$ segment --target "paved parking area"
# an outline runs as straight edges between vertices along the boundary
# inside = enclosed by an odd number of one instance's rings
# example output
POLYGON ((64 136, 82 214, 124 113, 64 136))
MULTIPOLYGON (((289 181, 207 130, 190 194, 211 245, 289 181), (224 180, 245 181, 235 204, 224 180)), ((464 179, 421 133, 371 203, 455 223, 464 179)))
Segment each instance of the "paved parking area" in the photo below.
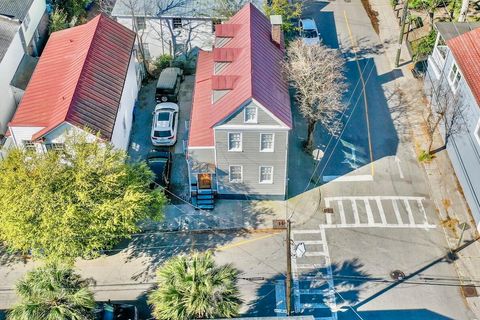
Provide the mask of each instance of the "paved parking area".
MULTIPOLYGON (((179 95, 179 117, 177 139, 177 143, 171 147, 156 147, 156 149, 171 151, 173 160, 171 174, 171 181, 169 190, 177 196, 183 199, 188 199, 188 174, 184 151, 186 144, 188 133, 188 122, 190 118, 194 80, 194 76, 186 76, 182 83, 179 95)), ((142 88, 139 94, 139 98, 134 113, 134 120, 130 140, 130 146, 128 152, 130 158, 134 161, 140 161, 145 160, 148 153, 154 148, 150 140, 150 136, 152 121, 152 113, 156 105, 155 98, 156 79, 145 84, 142 88)), ((171 196, 171 203, 181 203, 182 201, 174 196, 171 196)))

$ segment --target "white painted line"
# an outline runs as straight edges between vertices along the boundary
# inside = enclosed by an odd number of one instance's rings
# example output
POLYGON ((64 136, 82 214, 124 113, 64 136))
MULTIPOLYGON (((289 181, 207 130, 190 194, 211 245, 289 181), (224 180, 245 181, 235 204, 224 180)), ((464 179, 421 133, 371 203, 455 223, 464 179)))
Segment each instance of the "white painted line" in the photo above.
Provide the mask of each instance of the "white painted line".
POLYGON ((296 267, 300 269, 318 268, 323 268, 324 266, 319 265, 321 264, 297 264, 296 267))
POLYGON ((354 223, 356 224, 360 224, 360 220, 357 206, 356 205, 356 201, 353 199, 349 200, 351 201, 352 208, 354 216, 354 223))
POLYGON ((399 173, 401 179, 404 179, 403 171, 402 171, 400 163, 400 159, 396 156, 395 157, 395 162, 396 162, 399 173))
POLYGON ((315 294, 323 295, 325 294, 324 289, 300 289, 298 292, 298 294, 311 295, 317 295, 315 294))
POLYGON ((429 224, 418 224, 414 225, 406 224, 385 224, 387 225, 381 224, 375 224, 371 225, 367 224, 348 224, 342 225, 338 224, 336 225, 321 225, 322 228, 329 229, 334 229, 336 228, 340 229, 345 228, 402 228, 407 229, 405 228, 418 229, 434 229, 438 226, 435 225, 429 224))
POLYGON ((360 175, 340 176, 330 175, 326 175, 321 178, 325 182, 352 182, 369 181, 373 181, 373 177, 370 175, 360 175))
POLYGON ((322 252, 307 252, 303 255, 306 256, 324 256, 328 255, 328 253, 322 252))
POLYGON ((380 214, 380 218, 383 225, 386 225, 387 223, 385 213, 382 205, 381 200, 380 198, 376 197, 376 203, 380 214))
POLYGON ((414 225, 415 223, 412 210, 408 200, 404 200, 405 207, 407 211, 408 215, 408 217, 410 225, 414 225))
POLYGON ((326 221, 327 225, 332 225, 332 215, 334 215, 330 213, 326 213, 326 221))
POLYGON ((341 224, 346 224, 346 220, 345 213, 343 205, 343 202, 341 201, 337 201, 337 204, 339 209, 341 224))
POLYGON ((301 242, 305 244, 324 244, 324 241, 322 240, 300 240, 297 242, 301 242))
POLYGON ((322 303, 305 303, 301 304, 301 307, 305 309, 322 309, 329 308, 328 306, 322 303))
POLYGON ((369 201, 368 199, 364 199, 364 202, 367 214, 368 224, 375 224, 374 217, 373 218, 373 213, 370 206, 369 201))
POLYGON ((315 234, 315 233, 319 234, 321 233, 320 230, 313 229, 311 230, 291 230, 292 234, 315 234))
POLYGON ((392 199, 392 203, 394 211, 397 221, 399 225, 403 225, 403 222, 397 205, 396 200, 392 199))
POLYGON ((410 200, 414 201, 421 200, 425 200, 425 197, 409 196, 334 196, 336 197, 331 197, 325 198, 326 203, 328 201, 351 200, 360 200, 362 201, 366 199, 371 200, 371 199, 390 200, 410 200))

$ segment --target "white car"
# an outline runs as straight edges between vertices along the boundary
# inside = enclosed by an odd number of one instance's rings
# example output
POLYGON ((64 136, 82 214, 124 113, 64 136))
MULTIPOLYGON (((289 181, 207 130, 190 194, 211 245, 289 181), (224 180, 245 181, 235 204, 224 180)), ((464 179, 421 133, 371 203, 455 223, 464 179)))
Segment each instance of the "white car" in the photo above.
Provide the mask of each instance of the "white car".
POLYGON ((177 139, 178 116, 179 108, 177 104, 170 102, 157 104, 153 113, 152 127, 151 132, 151 141, 154 146, 171 146, 175 144, 177 139))
POLYGON ((318 30, 315 21, 312 19, 302 19, 299 21, 300 35, 300 36, 305 44, 307 45, 311 45, 320 44, 320 40, 318 30))

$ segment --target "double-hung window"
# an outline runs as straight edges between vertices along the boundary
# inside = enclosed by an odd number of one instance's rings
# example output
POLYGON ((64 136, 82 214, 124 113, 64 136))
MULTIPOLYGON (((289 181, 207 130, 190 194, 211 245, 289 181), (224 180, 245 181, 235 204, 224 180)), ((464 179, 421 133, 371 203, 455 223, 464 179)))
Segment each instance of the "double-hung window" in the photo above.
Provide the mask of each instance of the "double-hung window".
POLYGON ((144 30, 146 27, 146 18, 144 17, 135 17, 136 26, 138 31, 140 30, 144 30))
POLYGON ((244 122, 247 123, 257 123, 257 107, 253 107, 249 106, 251 107, 246 107, 244 110, 244 122))
POLYGON ((228 133, 228 151, 242 151, 242 134, 238 132, 233 132, 235 133, 228 133))
POLYGON ((274 134, 272 133, 261 133, 260 136, 260 151, 263 152, 273 152, 274 150, 274 134))
POLYGON ((32 151, 36 151, 36 146, 34 142, 30 140, 23 140, 22 143, 23 141, 23 146, 25 150, 32 151))
POLYGON ((457 91, 459 82, 461 79, 461 75, 457 65, 454 63, 450 71, 448 80, 453 92, 455 93, 457 91))
POLYGON ((238 183, 243 181, 243 169, 241 165, 233 165, 229 166, 229 182, 234 183, 238 183))
POLYGON ((182 19, 180 18, 173 18, 172 21, 173 29, 182 28, 182 19))
POLYGON ((262 183, 269 184, 273 183, 273 166, 260 166, 259 171, 259 182, 262 183))

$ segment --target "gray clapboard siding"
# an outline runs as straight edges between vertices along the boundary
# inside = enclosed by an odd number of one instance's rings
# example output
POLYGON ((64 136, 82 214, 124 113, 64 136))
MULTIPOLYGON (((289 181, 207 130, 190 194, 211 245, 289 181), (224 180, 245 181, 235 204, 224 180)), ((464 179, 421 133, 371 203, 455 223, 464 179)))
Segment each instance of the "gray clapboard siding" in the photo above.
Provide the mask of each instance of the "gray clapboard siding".
POLYGON ((283 196, 285 192, 286 171, 286 158, 288 146, 288 130, 282 130, 237 130, 235 131, 215 128, 216 153, 217 169, 218 192, 221 194, 230 195, 246 194, 251 196, 260 195, 279 195, 283 196), (228 132, 242 132, 242 152, 234 152, 228 151, 228 132), (260 152, 260 133, 274 133, 274 152, 260 152), (241 165, 243 168, 243 183, 229 183, 229 165, 241 165), (273 183, 269 184, 259 182, 260 177, 259 166, 273 166, 273 183))

